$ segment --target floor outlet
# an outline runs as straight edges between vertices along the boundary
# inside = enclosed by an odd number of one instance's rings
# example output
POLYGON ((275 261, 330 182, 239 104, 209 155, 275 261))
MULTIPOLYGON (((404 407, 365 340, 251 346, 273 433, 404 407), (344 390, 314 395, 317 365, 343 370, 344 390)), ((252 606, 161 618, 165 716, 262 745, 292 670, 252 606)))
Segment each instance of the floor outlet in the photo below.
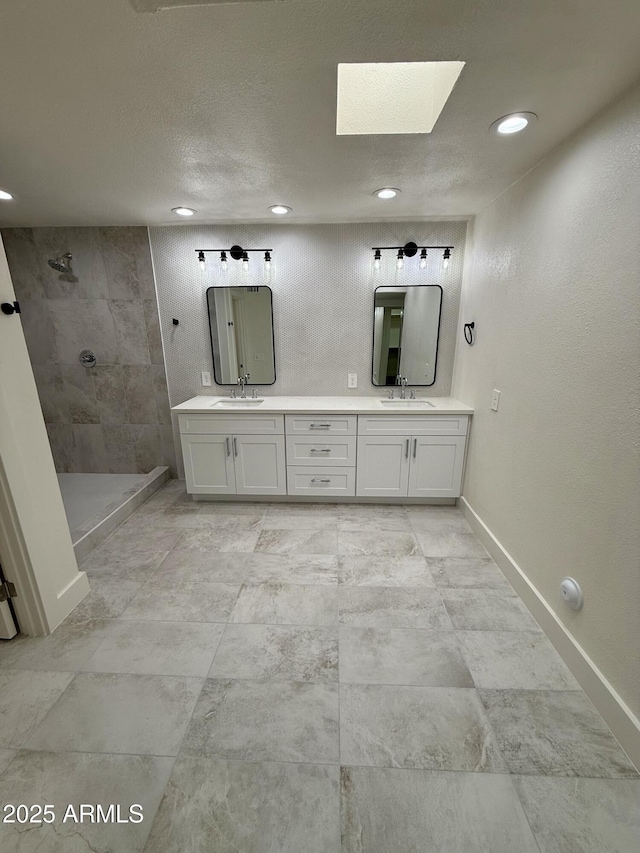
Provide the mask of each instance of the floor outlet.
POLYGON ((355 373, 352 373, 348 374, 348 388, 353 388, 351 389, 357 388, 357 374, 355 373))
POLYGON ((202 386, 211 386, 211 377, 210 372, 206 371, 202 371, 201 374, 201 382, 202 386))
POLYGON ((494 389, 493 392, 491 404, 491 410, 492 410, 497 412, 499 407, 500 394, 499 390, 494 389))

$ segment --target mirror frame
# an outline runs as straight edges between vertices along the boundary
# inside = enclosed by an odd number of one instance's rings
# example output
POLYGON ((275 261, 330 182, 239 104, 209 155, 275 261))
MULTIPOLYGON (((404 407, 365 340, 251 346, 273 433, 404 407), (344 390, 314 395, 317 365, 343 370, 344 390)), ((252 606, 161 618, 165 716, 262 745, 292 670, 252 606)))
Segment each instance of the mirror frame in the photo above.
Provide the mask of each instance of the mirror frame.
MULTIPOLYGON (((208 293, 212 290, 217 291, 234 289, 238 288, 242 289, 250 285, 224 285, 222 286, 211 286, 206 289, 205 293, 205 297, 207 309, 207 319, 209 328, 213 367, 213 377, 216 385, 225 386, 234 386, 238 383, 226 383, 218 381, 216 374, 216 362, 208 293)), ((247 385, 268 386, 275 384, 277 378, 275 348, 275 332, 273 318, 273 290, 267 285, 253 285, 253 286, 266 288, 269 292, 269 301, 271 313, 271 322, 273 362, 273 382, 248 382, 247 385)))
POLYGON ((373 381, 374 370, 375 366, 374 361, 375 345, 375 321, 376 295, 377 291, 383 288, 387 289, 391 287, 406 287, 406 289, 417 287, 427 287, 438 288, 441 292, 436 339, 436 347, 434 363, 434 378, 432 383, 423 383, 417 384, 411 383, 407 383, 409 387, 431 387, 436 384, 437 378, 438 356, 442 314, 442 308, 444 297, 444 291, 441 285, 433 284, 413 284, 409 285, 380 285, 374 289, 374 293, 373 308, 374 306, 371 346, 372 350, 371 359, 371 372, 370 379, 372 387, 377 388, 388 388, 396 386, 382 385, 376 385, 373 381))

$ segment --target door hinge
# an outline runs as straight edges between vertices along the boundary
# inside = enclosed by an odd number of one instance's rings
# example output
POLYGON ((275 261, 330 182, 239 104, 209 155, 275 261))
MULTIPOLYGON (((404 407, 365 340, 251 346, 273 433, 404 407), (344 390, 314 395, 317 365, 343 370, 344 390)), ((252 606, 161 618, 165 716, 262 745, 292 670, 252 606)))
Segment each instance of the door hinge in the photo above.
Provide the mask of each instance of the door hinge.
POLYGON ((12 582, 6 581, 0 583, 0 602, 4 602, 10 598, 17 597, 17 594, 15 586, 12 582))

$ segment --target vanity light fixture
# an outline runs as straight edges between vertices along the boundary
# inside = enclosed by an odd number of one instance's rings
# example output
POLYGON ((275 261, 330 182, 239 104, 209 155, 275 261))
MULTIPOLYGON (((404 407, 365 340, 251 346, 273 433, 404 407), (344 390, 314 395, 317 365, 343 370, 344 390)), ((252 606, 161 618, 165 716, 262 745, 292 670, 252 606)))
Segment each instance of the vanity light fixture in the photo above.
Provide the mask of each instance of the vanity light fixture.
POLYGON ((386 250, 393 251, 397 251, 396 269, 401 270, 404 266, 405 258, 413 258, 420 249, 419 269, 427 269, 427 250, 443 250, 443 268, 448 269, 453 246, 418 246, 414 241, 409 241, 403 246, 373 247, 374 255, 374 270, 379 270, 381 265, 381 252, 386 250))
POLYGON ((271 264, 271 257, 272 249, 246 249, 238 245, 234 245, 229 249, 222 249, 216 248, 195 250, 198 256, 198 260, 203 269, 206 262, 205 257, 207 253, 212 252, 219 253, 220 259, 221 270, 224 274, 228 269, 228 255, 234 260, 240 260, 242 263, 242 268, 243 272, 249 272, 249 253, 254 252, 259 252, 264 254, 265 270, 269 271, 271 264))
POLYGON ((198 255, 198 259, 200 267, 203 272, 206 270, 206 261, 205 256, 203 251, 199 251, 198 255))
POLYGON ((12 200, 14 196, 10 193, 4 190, 0 189, 0 200, 12 200))
POLYGON ((269 207, 270 212, 277 215, 285 215, 292 212, 292 208, 285 205, 278 204, 269 207))
POLYGON ((391 199, 395 197, 402 191, 396 188, 387 187, 376 190, 373 195, 381 199, 391 199))
POLYGON ((491 124, 489 129, 493 132, 500 136, 512 135, 520 132, 537 119, 537 114, 530 112, 519 112, 504 116, 498 119, 491 124))
POLYGON ((189 208, 180 206, 172 209, 172 213, 173 212, 181 216, 193 216, 197 211, 189 208))

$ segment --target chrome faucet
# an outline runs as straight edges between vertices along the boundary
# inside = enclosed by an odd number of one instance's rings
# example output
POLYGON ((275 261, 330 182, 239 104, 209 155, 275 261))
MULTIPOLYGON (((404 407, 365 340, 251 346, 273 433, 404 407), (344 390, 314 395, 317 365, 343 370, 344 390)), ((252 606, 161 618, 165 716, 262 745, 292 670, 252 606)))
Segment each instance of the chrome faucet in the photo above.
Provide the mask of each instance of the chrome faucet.
POLYGON ((401 390, 400 391, 400 399, 405 399, 406 397, 406 391, 407 381, 406 377, 401 376, 400 379, 401 390))
POLYGON ((230 391, 230 397, 231 399, 235 399, 236 396, 236 392, 235 388, 232 387, 230 391))
POLYGON ((246 385, 249 379, 249 375, 248 373, 238 378, 237 383, 241 388, 241 398, 244 399, 246 398, 246 385))

